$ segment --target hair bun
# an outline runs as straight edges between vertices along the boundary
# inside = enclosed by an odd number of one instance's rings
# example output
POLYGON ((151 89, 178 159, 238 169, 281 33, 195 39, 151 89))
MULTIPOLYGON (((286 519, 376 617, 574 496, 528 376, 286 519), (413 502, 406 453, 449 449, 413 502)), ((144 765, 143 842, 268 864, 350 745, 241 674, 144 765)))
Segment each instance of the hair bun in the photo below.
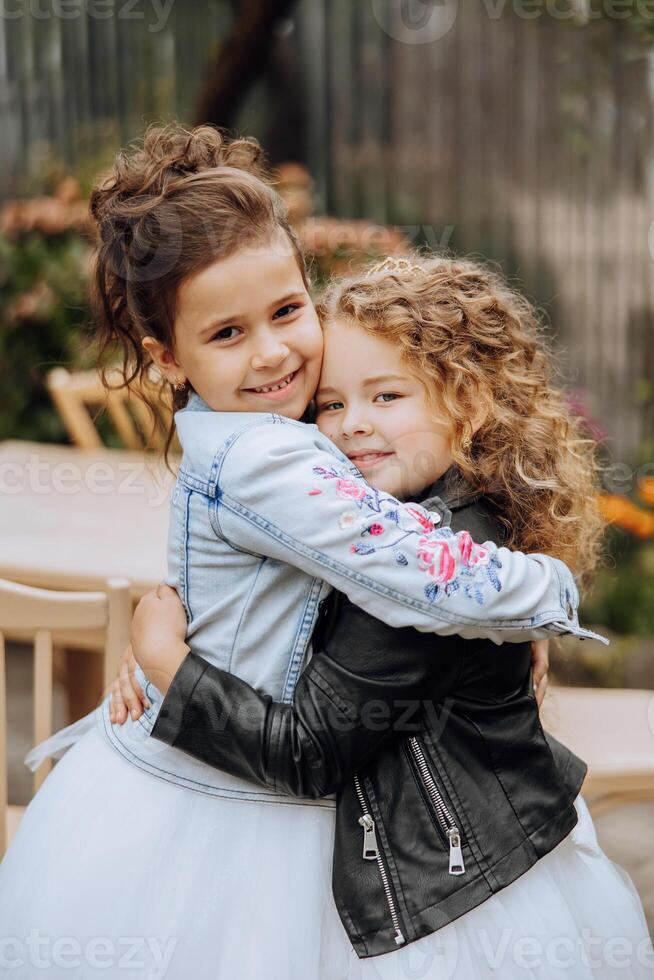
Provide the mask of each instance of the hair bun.
POLYGON ((254 138, 231 138, 223 131, 208 124, 189 129, 178 123, 171 123, 166 125, 152 125, 147 129, 141 142, 118 154, 111 170, 96 186, 91 196, 90 207, 92 215, 99 223, 125 199, 164 196, 170 186, 185 176, 220 167, 231 167, 246 171, 266 181, 271 179, 262 148, 254 138))
POLYGON ((165 126, 152 126, 145 133, 142 150, 138 156, 157 173, 163 183, 167 177, 176 177, 222 166, 236 167, 263 176, 266 172, 263 150, 254 138, 240 138, 232 139, 223 131, 207 124, 190 130, 176 123, 165 126))

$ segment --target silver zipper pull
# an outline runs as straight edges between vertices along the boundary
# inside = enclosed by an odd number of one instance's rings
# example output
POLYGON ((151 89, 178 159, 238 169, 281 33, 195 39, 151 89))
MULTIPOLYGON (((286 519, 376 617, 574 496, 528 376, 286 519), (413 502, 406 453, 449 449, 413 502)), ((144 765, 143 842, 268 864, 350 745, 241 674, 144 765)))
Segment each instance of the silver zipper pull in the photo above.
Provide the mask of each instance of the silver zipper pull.
POLYGON ((406 942, 405 938, 403 934, 398 927, 394 932, 394 936, 395 944, 399 946, 406 942))
POLYGON ((359 818, 359 824, 364 828, 363 859, 368 860, 376 860, 379 855, 378 846, 374 821, 370 815, 366 814, 359 818))
POLYGON ((446 832, 449 839, 449 874, 454 875, 460 875, 465 873, 465 869, 461 847, 459 830, 455 826, 446 832))

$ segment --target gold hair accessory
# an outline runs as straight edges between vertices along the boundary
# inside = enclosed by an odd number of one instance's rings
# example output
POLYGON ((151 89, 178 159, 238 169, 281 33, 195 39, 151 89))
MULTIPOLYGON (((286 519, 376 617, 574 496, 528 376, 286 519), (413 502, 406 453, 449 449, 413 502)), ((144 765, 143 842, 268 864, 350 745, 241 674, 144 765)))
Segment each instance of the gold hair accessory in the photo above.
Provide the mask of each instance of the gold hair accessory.
POLYGON ((371 277, 380 273, 403 274, 419 274, 426 275, 426 270, 422 265, 415 263, 404 257, 400 257, 391 255, 376 263, 370 267, 365 276, 367 278, 371 277))

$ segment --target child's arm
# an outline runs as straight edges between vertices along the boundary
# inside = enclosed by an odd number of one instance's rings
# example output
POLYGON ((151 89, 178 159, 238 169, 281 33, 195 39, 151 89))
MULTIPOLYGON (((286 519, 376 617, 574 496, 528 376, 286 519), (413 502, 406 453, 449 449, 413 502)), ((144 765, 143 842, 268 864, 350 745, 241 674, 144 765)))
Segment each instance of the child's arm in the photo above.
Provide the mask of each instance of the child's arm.
MULTIPOLYGON (((136 721, 150 704, 138 679, 138 667, 163 694, 167 692, 190 650, 185 640, 187 623, 183 605, 174 589, 162 583, 156 589, 148 593, 140 600, 134 613, 131 630, 132 643, 138 652, 138 664, 134 656, 131 644, 124 653, 118 676, 111 687, 110 718, 112 724, 124 724, 129 713, 136 721)), ((547 672, 549 664, 548 641, 539 640, 531 642, 532 656, 532 676, 537 704, 541 707, 547 687, 547 672)), ((178 691, 175 696, 178 707, 184 704, 178 691)), ((430 667, 438 661, 430 654, 428 659, 430 667)), ((175 725, 172 708, 170 724, 175 725)), ((380 624, 373 619, 378 629, 380 624)), ((177 679, 182 680, 184 673, 177 679)))
MULTIPOLYGON (((369 761, 398 733, 415 734, 420 729, 397 726, 410 708, 407 692, 400 686, 390 702, 386 686, 378 690, 355 675, 351 676, 350 699, 355 684, 358 695, 370 690, 370 696, 361 704, 339 697, 334 684, 341 680, 339 666, 323 653, 314 657, 299 679, 292 704, 275 702, 236 676, 211 665, 191 652, 184 660, 164 700, 151 733, 154 737, 214 767, 293 796, 316 797, 327 795, 369 761)), ((420 699, 415 697, 414 726, 420 710, 420 699)), ((450 671, 440 671, 439 681, 451 680, 450 671)))
POLYGON ((583 636, 592 635, 578 627, 578 591, 565 564, 546 555, 527 555, 487 543, 480 548, 467 533, 438 528, 438 517, 416 504, 405 504, 368 486, 355 469, 316 428, 267 417, 243 431, 215 461, 215 504, 210 510, 215 532, 235 546, 294 565, 330 583, 371 614, 395 627, 408 626, 445 635, 456 633, 467 638, 486 637, 498 642, 567 633, 583 636))
MULTIPOLYGON (((324 651, 314 655, 298 680, 292 704, 278 703, 234 675, 215 667, 193 653, 186 655, 161 706, 151 735, 223 771, 295 796, 316 797, 328 795, 381 751, 386 743, 397 736, 407 737, 421 731, 420 717, 426 703, 433 705, 455 688, 464 661, 459 639, 398 643, 400 636, 345 601, 338 615, 338 628, 324 651), (430 649, 437 644, 442 648, 437 658, 430 649)), ((134 649, 138 661, 143 651, 134 649)))

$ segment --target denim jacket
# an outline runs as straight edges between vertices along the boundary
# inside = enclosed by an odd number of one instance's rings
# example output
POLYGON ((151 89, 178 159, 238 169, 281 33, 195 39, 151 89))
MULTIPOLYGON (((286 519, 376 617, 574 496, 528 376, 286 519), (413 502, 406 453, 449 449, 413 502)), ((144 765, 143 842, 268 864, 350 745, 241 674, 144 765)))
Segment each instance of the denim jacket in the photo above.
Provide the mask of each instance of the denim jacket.
MULTIPOLYGON (((517 641, 557 634, 593 635, 579 627, 577 616, 578 592, 567 566, 549 556, 524 554, 473 540, 467 532, 441 528, 437 500, 430 512, 417 503, 402 504, 389 495, 368 487, 356 467, 316 427, 272 414, 216 413, 192 392, 187 406, 174 416, 184 454, 172 498, 168 543, 168 583, 177 589, 188 617, 187 641, 193 652, 212 664, 233 673, 278 701, 290 703, 301 670, 311 652, 311 638, 320 602, 335 586, 353 602, 387 624, 446 635, 517 641)), ((151 683, 146 686, 152 707, 137 721, 111 727, 106 702, 100 715, 108 738, 127 759, 153 774, 204 792, 231 798, 334 807, 334 799, 298 800, 219 771, 149 737, 163 698, 151 683)))

